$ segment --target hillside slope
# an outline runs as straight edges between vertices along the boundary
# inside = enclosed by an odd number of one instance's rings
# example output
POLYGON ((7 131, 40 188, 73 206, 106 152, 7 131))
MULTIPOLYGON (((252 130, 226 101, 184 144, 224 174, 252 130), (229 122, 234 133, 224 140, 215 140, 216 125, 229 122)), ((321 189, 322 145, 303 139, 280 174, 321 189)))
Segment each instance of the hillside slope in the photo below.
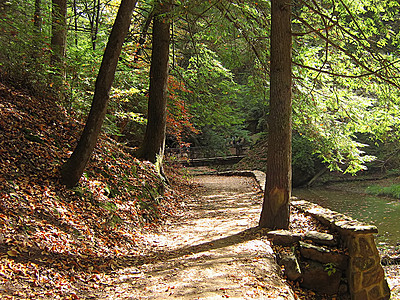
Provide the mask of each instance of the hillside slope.
POLYGON ((116 264, 122 263, 117 257, 139 255, 147 245, 141 233, 160 224, 162 220, 178 211, 183 196, 169 188, 165 188, 152 164, 138 161, 110 138, 102 136, 89 165, 78 187, 68 191, 59 181, 59 166, 70 156, 83 125, 69 117, 65 112, 51 100, 34 98, 23 92, 0 84, 0 269, 0 298, 14 297, 21 298, 76 298, 75 290, 85 283, 92 282, 95 289, 96 274, 107 271, 112 271, 116 264))

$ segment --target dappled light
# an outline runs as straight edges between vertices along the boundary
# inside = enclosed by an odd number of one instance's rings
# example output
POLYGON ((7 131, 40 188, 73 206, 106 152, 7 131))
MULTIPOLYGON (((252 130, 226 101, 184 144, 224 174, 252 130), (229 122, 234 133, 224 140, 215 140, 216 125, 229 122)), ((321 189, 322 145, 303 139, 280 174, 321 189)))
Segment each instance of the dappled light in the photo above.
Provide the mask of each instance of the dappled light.
MULTIPOLYGON (((399 23, 400 1, 282 0, 235 1, 125 0, 117 1, 99 0, 0 0, 0 299, 138 299, 229 299, 373 300, 400 297, 400 233, 398 223, 400 208, 400 42, 399 23), (317 186, 351 182, 358 186, 335 195, 332 210, 346 209, 343 215, 326 211, 327 203, 304 211, 307 201, 294 201, 292 188, 317 186), (347 217, 347 213, 372 224, 363 225, 347 217)), ((309 194, 298 195, 308 200, 309 194)))
POLYGON ((237 299, 257 299, 265 297, 276 299, 289 299, 293 296, 289 287, 279 275, 281 270, 275 263, 275 258, 269 243, 256 226, 261 205, 262 197, 253 179, 242 177, 196 176, 196 182, 201 186, 197 189, 196 196, 186 202, 185 212, 180 219, 170 224, 167 231, 147 236, 154 246, 151 253, 144 258, 143 263, 135 268, 123 268, 118 270, 118 276, 108 275, 104 280, 112 282, 112 287, 105 289, 103 293, 111 293, 115 298, 127 295, 140 297, 144 293, 153 299, 177 298, 182 299, 226 297, 237 299), (114 286, 118 286, 119 294, 114 290, 114 286))

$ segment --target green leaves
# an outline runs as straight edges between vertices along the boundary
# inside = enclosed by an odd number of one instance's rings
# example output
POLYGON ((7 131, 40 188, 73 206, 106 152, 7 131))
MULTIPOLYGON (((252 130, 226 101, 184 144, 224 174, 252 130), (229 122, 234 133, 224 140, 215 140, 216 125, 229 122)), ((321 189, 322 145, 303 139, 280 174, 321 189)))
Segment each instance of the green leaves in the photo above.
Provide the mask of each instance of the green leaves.
POLYGON ((302 134, 315 143, 315 150, 331 169, 353 173, 366 168, 365 164, 373 159, 373 155, 367 155, 362 149, 369 151, 364 142, 360 144, 357 137, 364 133, 372 138, 367 142, 373 144, 374 140, 387 139, 398 125, 398 113, 399 81, 395 74, 399 63, 394 53, 397 42, 394 38, 392 26, 396 23, 393 12, 398 5, 387 0, 377 3, 367 0, 365 1, 338 1, 335 6, 322 2, 301 1, 304 5, 294 9, 294 29, 296 33, 303 33, 296 36, 294 44, 295 79, 294 100, 294 127, 302 134))

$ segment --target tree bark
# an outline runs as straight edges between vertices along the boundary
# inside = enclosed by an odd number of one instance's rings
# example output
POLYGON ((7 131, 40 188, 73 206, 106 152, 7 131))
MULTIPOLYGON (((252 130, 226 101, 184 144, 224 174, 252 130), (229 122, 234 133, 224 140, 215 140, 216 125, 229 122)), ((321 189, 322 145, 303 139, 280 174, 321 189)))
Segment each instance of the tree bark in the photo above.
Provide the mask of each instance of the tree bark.
POLYGON ((291 4, 289 0, 271 0, 271 44, 270 91, 270 107, 268 123, 269 128, 267 158, 267 178, 262 211, 260 217, 259 226, 263 228, 280 229, 287 229, 289 225, 290 210, 289 205, 291 194, 291 147, 292 129, 291 120, 292 116, 291 81, 291 54, 292 46, 291 23, 291 4))
POLYGON ((150 81, 148 107, 148 120, 145 134, 143 142, 137 153, 137 157, 156 163, 158 157, 162 159, 164 154, 166 127, 167 84, 168 78, 169 53, 170 39, 170 21, 164 16, 171 10, 171 3, 162 1, 158 3, 153 20, 152 49, 152 54, 150 72, 150 81))
POLYGON ((98 30, 100 18, 100 0, 94 0, 94 8, 93 23, 91 27, 91 31, 92 47, 93 51, 97 50, 96 49, 96 45, 97 41, 98 30))
POLYGON ((52 0, 52 28, 51 47, 52 51, 51 60, 51 65, 56 69, 58 74, 56 74, 57 80, 57 84, 65 80, 65 69, 64 62, 66 50, 66 43, 67 29, 66 25, 67 7, 67 0, 52 0))
POLYGON ((137 1, 135 0, 122 0, 107 44, 95 85, 95 92, 90 111, 86 124, 81 137, 73 153, 67 162, 61 167, 61 174, 63 183, 68 187, 72 187, 76 185, 80 179, 94 149, 106 114, 110 90, 115 76, 115 72, 124 40, 129 30, 132 13, 137 1))

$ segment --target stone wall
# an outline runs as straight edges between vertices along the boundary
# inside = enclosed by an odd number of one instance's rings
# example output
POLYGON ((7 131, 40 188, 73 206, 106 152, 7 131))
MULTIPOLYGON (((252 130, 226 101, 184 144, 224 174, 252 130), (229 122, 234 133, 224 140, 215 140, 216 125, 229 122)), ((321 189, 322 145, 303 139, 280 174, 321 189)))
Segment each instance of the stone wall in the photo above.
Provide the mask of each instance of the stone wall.
POLYGON ((276 244, 287 245, 291 244, 296 246, 297 251, 280 258, 285 268, 286 275, 292 280, 299 280, 304 287, 329 294, 337 294, 341 295, 350 294, 351 299, 360 300, 390 299, 390 290, 386 281, 383 269, 380 262, 380 257, 373 236, 378 232, 375 226, 365 224, 341 214, 303 200, 290 202, 292 206, 317 219, 323 224, 328 226, 331 234, 315 232, 309 232, 302 235, 296 235, 286 231, 273 231, 268 233, 269 238, 276 244))

